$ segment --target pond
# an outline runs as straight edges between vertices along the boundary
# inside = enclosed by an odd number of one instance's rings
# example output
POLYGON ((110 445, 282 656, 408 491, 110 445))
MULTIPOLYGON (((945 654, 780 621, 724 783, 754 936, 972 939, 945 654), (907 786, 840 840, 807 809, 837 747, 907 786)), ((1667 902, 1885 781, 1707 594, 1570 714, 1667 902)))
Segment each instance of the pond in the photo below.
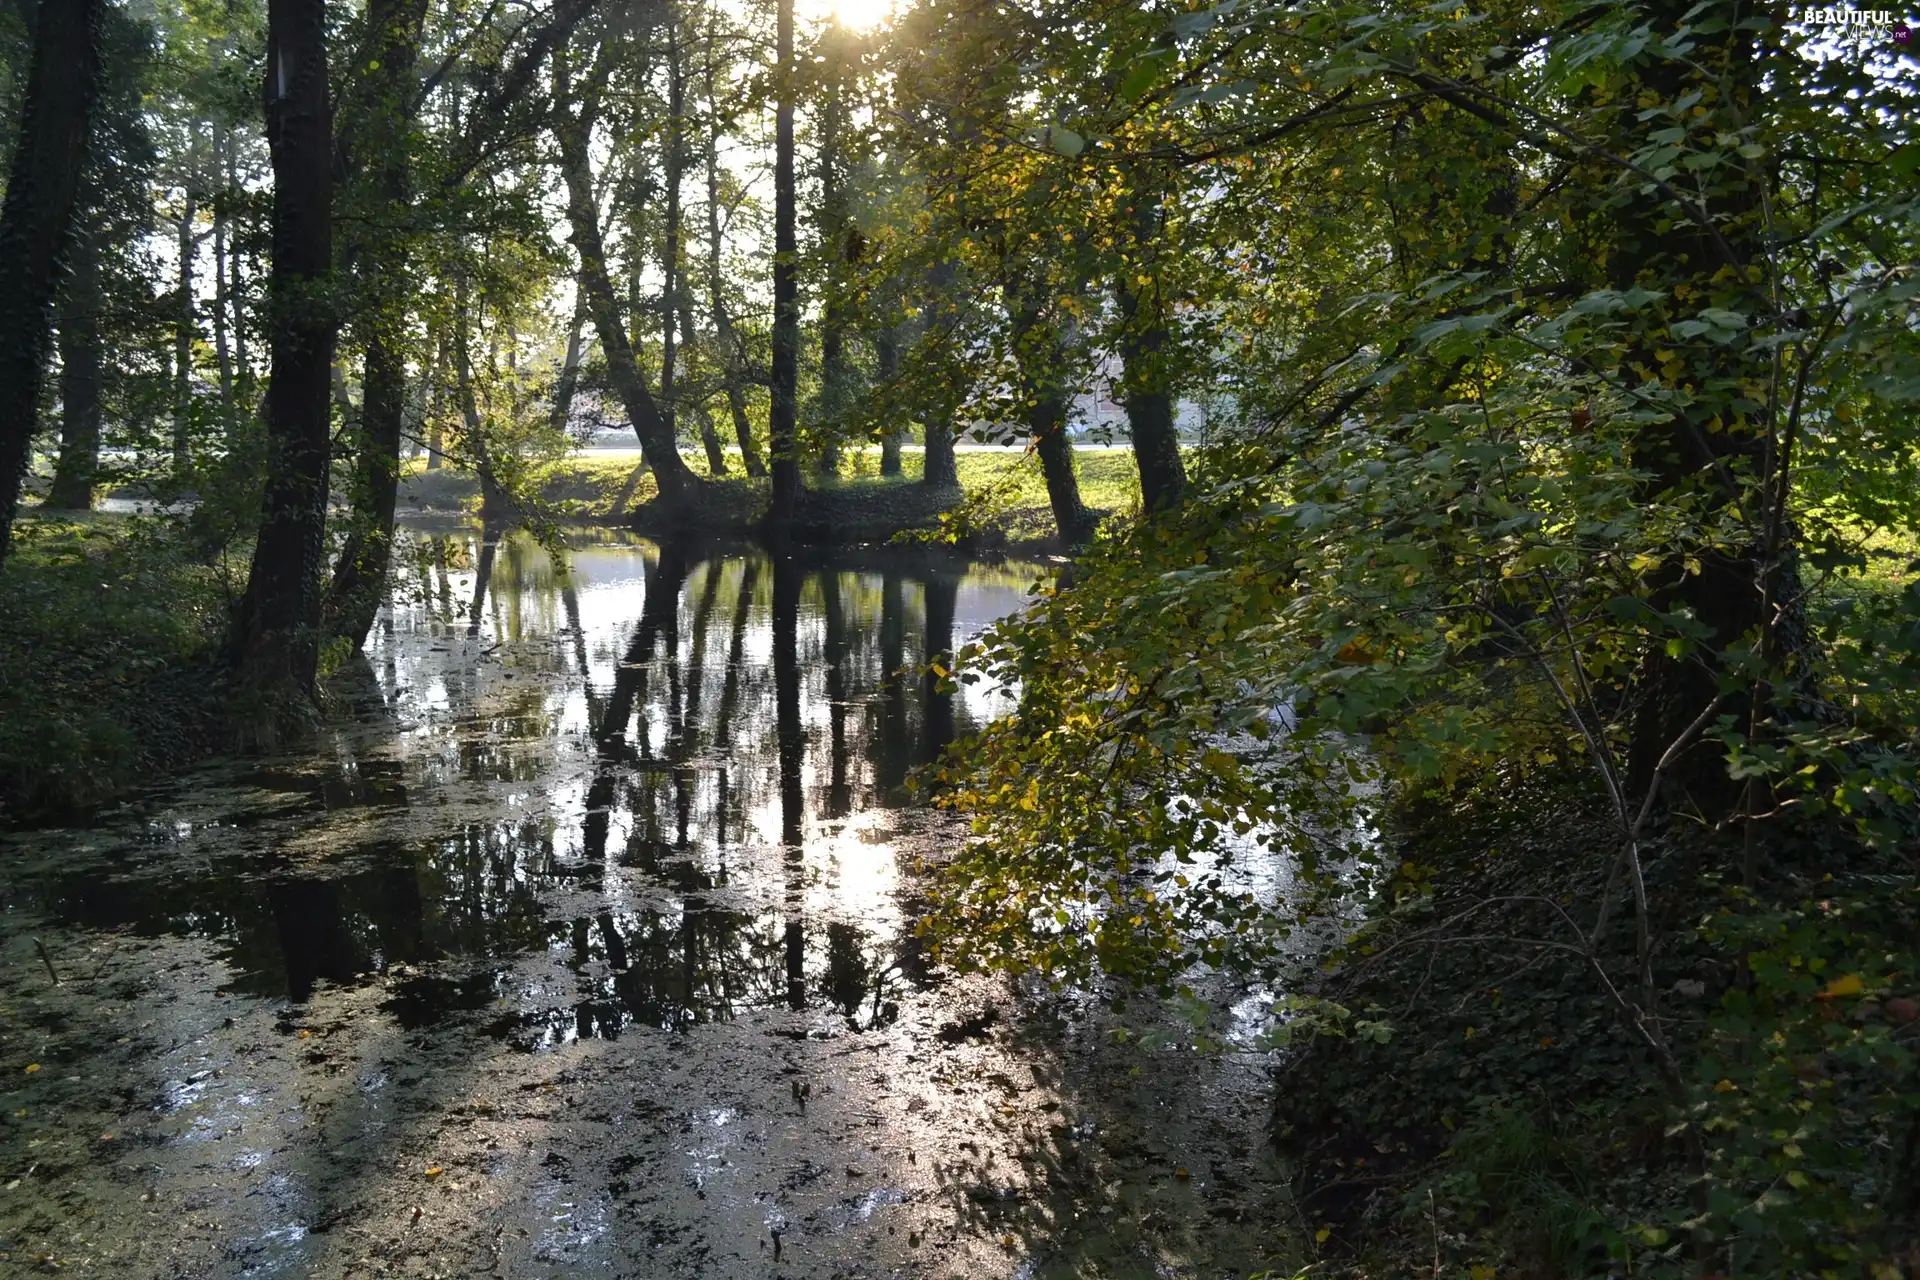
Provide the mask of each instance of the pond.
POLYGON ((1024 603, 1046 566, 972 563, 930 549, 771 557, 756 547, 652 543, 608 530, 575 533, 563 565, 522 534, 491 543, 467 525, 411 527, 394 596, 365 652, 330 677, 334 712, 323 735, 293 755, 211 764, 78 827, 7 837, 0 956, 0 1261, 120 1275, 1241 1276, 1284 1264, 1289 1208, 1263 1136, 1267 1078, 1258 1060, 1130 1051, 1113 1043, 1110 1014, 1091 993, 1048 996, 930 966, 915 932, 918 862, 952 850, 962 833, 913 795, 912 769, 1008 705, 1008 692, 977 684, 943 692, 924 666, 1024 603))

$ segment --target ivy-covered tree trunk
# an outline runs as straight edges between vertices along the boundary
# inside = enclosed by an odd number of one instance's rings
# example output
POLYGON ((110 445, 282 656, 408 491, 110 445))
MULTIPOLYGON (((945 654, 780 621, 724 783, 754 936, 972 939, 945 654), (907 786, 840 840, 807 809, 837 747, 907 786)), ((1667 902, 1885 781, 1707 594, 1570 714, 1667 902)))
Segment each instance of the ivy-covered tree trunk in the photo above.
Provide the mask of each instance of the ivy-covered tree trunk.
POLYGON ((269 335, 271 374, 266 405, 267 477, 259 530, 247 588, 236 612, 231 649, 242 685, 261 690, 289 689, 312 695, 318 665, 320 593, 331 442, 329 387, 336 332, 332 279, 332 137, 323 0, 269 0, 265 108, 274 175, 269 335))
POLYGON ((661 499, 670 506, 686 505, 698 492, 701 482, 680 456, 675 439, 638 368, 632 343, 623 323, 622 304, 609 275, 594 197, 587 141, 589 116, 562 106, 555 109, 553 130, 568 198, 568 217, 579 262, 579 285, 585 291, 610 378, 638 438, 645 459, 655 476, 661 499))
MULTIPOLYGON (((1649 604, 1669 616, 1689 616, 1695 634, 1650 646, 1639 675, 1628 770, 1630 782, 1643 793, 1668 750, 1702 714, 1731 715, 1742 733, 1766 715, 1759 667, 1790 666, 1790 654, 1757 654, 1772 611, 1798 604, 1786 539, 1769 549, 1758 534, 1734 546, 1715 527, 1756 529, 1768 499, 1761 484, 1777 425, 1754 403, 1774 372, 1771 352, 1751 337, 1774 309, 1765 247, 1764 196, 1752 167, 1725 163, 1675 194, 1694 205, 1692 217, 1671 198, 1608 199, 1599 205, 1611 219, 1607 285, 1654 290, 1659 299, 1641 311, 1618 365, 1622 382, 1657 394, 1662 417, 1640 429, 1632 459, 1646 474, 1645 498, 1683 506, 1697 533, 1656 572, 1649 604), (1681 337, 1687 322, 1707 307, 1744 317, 1739 334, 1681 337)), ((1636 107, 1643 95, 1667 104, 1698 95, 1707 114, 1690 128, 1737 135, 1740 121, 1753 119, 1761 89, 1752 29, 1732 21, 1699 30, 1686 0, 1657 0, 1644 11, 1654 31, 1664 36, 1692 29, 1693 49, 1686 58, 1644 52, 1612 113, 1617 154, 1632 154, 1668 121, 1636 107)), ((1742 786, 1729 777, 1720 743, 1703 738, 1670 763, 1665 775, 1688 806, 1715 822, 1735 810, 1742 786)), ((1601 180, 1636 181, 1606 172, 1601 180)))
POLYGON ((793 0, 777 0, 776 44, 775 235, 773 274, 773 314, 771 348, 771 407, 769 429, 772 470, 771 527, 780 532, 790 525, 802 490, 797 430, 797 398, 799 315, 795 172, 794 104, 796 90, 793 0))
POLYGON ((104 0, 68 0, 41 6, 35 31, 33 57, 0 220, 0 564, 9 552, 15 513, 29 463, 50 340, 58 270, 66 249, 87 148, 88 133, 100 75, 104 0))
POLYGON ((61 444, 53 480, 45 502, 52 509, 87 510, 92 508, 101 447, 103 350, 100 322, 101 299, 98 276, 98 248, 93 230, 83 221, 75 230, 69 252, 70 271, 65 290, 65 304, 59 323, 61 444))

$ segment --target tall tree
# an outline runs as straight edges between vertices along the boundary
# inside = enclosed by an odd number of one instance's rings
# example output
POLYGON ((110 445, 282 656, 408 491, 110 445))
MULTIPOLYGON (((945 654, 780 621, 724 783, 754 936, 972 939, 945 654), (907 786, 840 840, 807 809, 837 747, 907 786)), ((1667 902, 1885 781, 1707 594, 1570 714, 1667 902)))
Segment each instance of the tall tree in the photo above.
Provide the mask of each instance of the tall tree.
POLYGON ((266 405, 267 475, 259 532, 246 591, 236 611, 230 649, 244 686, 312 693, 318 665, 320 592, 331 441, 329 386, 336 332, 332 232, 333 153, 324 0, 269 0, 264 100, 274 177, 269 334, 271 373, 266 405))
POLYGON ((31 447, 51 333, 59 264, 64 258, 86 155, 90 123, 101 71, 105 0, 70 0, 41 6, 36 25, 33 57, 0 220, 0 564, 9 552, 15 512, 31 458, 31 447))
POLYGON ((1181 502, 1186 482, 1175 423, 1175 407, 1169 368, 1169 310, 1165 283, 1158 266, 1167 251, 1166 195, 1142 166, 1138 166, 1123 191, 1120 213, 1126 252, 1114 284, 1122 315, 1121 346, 1123 373, 1120 399, 1124 404, 1145 507, 1150 511, 1169 508, 1181 502))
POLYGON ((742 340, 733 323, 725 295, 723 263, 724 250, 721 220, 721 194, 719 174, 719 151, 721 118, 716 87, 717 5, 709 5, 703 65, 703 85, 706 102, 707 132, 705 149, 708 247, 707 278, 710 311, 723 371, 724 389, 744 468, 750 477, 763 478, 768 472, 757 448, 747 407, 745 357, 742 340))
POLYGON ((46 501, 51 508, 78 510, 91 509, 101 450, 103 351, 97 233, 83 222, 75 231, 70 250, 70 273, 67 281, 64 307, 59 323, 61 442, 54 475, 46 501))
POLYGON ((570 106, 565 100, 570 96, 564 60, 556 57, 556 90, 553 129, 568 200, 568 216, 579 264, 579 285, 585 290, 611 381, 625 408, 664 503, 682 506, 698 494, 701 482, 681 457, 673 434, 639 370, 622 315, 622 305, 609 273, 594 195, 588 143, 600 84, 587 84, 578 103, 570 106))
POLYGON ((327 631, 361 647, 385 594, 391 553, 406 402, 406 329, 410 308, 408 277, 410 229, 401 220, 412 194, 412 147, 417 59, 428 0, 371 0, 366 13, 365 53, 356 59, 366 69, 343 104, 354 124, 340 147, 360 216, 343 265, 356 276, 357 326, 364 351, 363 398, 358 426, 352 521, 330 580, 325 612, 327 631))
POLYGON ((773 530, 782 531, 791 523, 802 489, 797 432, 797 396, 799 331, 798 259, 796 215, 794 111, 796 90, 793 0, 777 0, 775 89, 776 103, 775 176, 775 226, 771 376, 770 448, 772 455, 772 500, 770 518, 773 530))

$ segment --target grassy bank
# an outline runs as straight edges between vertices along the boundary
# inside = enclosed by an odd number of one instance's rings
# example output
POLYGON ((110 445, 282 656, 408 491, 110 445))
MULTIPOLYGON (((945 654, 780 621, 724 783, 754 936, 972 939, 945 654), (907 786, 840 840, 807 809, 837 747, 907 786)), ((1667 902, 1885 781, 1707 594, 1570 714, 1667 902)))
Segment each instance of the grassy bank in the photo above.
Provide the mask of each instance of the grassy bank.
MULTIPOLYGON (((962 452, 956 462, 965 499, 953 528, 986 545, 1019 545, 1050 541, 1056 532, 1037 456, 1010 452, 962 452)), ((931 503, 918 492, 923 455, 906 453, 901 478, 884 480, 878 475, 879 451, 870 449, 848 452, 837 477, 808 476, 807 483, 838 530, 853 539, 883 538, 892 528, 938 526, 940 513, 955 505, 947 497, 931 503)), ((593 521, 623 521, 657 494, 651 475, 641 474, 638 456, 582 454, 544 467, 534 475, 534 489, 541 503, 557 518, 593 521)), ((1137 473, 1130 453, 1114 450, 1078 452, 1074 457, 1084 503, 1092 509, 1113 513, 1131 512, 1139 500, 1137 473)), ((477 479, 445 467, 428 472, 414 462, 402 482, 402 503, 426 511, 462 512, 476 509, 479 499, 477 479)), ((732 474, 739 478, 737 456, 732 474)))
MULTIPOLYGON (((1669 1086, 1580 953, 1555 945, 1567 939, 1562 909, 1587 920, 1619 843, 1604 804, 1584 776, 1522 786, 1491 778, 1480 793, 1403 809, 1399 844, 1408 859, 1397 896, 1339 959, 1317 994, 1390 1030, 1375 1036, 1319 1037, 1287 1062, 1276 1089, 1276 1135, 1298 1169, 1301 1212, 1325 1250, 1315 1276, 1558 1277, 1843 1276, 1898 1280, 1920 1273, 1920 892, 1911 853, 1871 853, 1819 824, 1773 825, 1757 851, 1677 821, 1647 846, 1659 1024, 1679 1063, 1679 1090, 1669 1086)), ((1633 974, 1633 930, 1622 918, 1598 958, 1624 986, 1633 974)))
POLYGON ((0 574, 0 825, 26 820, 46 812, 91 804, 211 749, 221 714, 215 654, 226 611, 219 571, 188 559, 164 525, 96 514, 79 518, 25 518, 17 524, 12 552, 0 574))

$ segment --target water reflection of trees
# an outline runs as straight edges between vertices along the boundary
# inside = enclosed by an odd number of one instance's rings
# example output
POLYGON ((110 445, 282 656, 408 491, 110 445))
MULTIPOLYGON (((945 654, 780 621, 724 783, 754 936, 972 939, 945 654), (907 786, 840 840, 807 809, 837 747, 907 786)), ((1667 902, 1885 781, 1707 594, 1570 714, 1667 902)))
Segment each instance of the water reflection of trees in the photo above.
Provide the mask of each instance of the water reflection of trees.
POLYGON ((622 552, 626 577, 583 600, 583 586, 525 539, 437 535, 415 540, 397 597, 357 678, 368 688, 357 730, 339 737, 332 756, 250 779, 276 800, 187 838, 195 855, 175 848, 165 874, 134 880, 112 867, 80 869, 33 890, 37 906, 79 923, 216 935, 243 990, 306 1001, 316 984, 393 973, 392 1013, 408 1026, 513 1003, 494 1029, 522 1041, 616 1034, 624 1026, 680 1027, 757 1006, 817 1007, 868 1020, 880 1015, 903 941, 822 893, 822 840, 864 809, 899 803, 910 766, 931 756, 958 728, 954 703, 920 668, 951 645, 959 566, 852 564, 672 545, 622 552), (446 724, 395 748, 406 730, 397 691, 430 685, 445 705, 446 724), (591 752, 586 776, 569 782, 562 731, 583 721, 591 752), (561 978, 526 984, 526 954, 551 955, 561 978), (556 921, 551 914, 556 889, 596 905, 556 921), (509 809, 505 796, 549 791, 557 804, 509 809), (514 674, 485 657, 512 632, 514 674), (450 787, 461 787, 459 808, 438 824, 432 815, 450 787), (329 847, 320 860, 281 852, 287 840, 329 847), (475 619, 493 621, 493 636, 466 637, 475 619), (474 800, 497 786, 502 802, 475 809, 474 800), (250 822, 257 834, 238 842, 230 831, 250 822))

